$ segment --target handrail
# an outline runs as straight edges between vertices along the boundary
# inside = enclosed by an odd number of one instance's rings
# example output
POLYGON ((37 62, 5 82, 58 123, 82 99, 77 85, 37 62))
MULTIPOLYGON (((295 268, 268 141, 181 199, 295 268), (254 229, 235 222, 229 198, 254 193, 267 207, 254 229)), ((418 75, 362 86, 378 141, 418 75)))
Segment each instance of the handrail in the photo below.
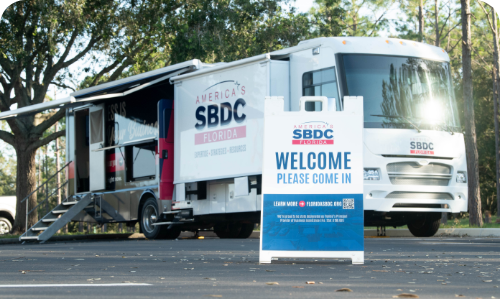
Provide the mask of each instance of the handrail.
POLYGON ((61 168, 37 188, 22 200, 21 203, 25 201, 41 188, 45 185, 47 185, 45 191, 45 199, 29 211, 29 200, 26 204, 25 234, 27 234, 28 230, 28 222, 29 214, 30 214, 37 208, 42 204, 46 202, 50 197, 69 182, 69 178, 62 184, 58 186, 57 187, 49 196, 48 191, 48 184, 51 179, 52 179, 59 173, 64 169, 70 165, 73 161, 70 161, 61 168))
POLYGON ((42 204, 46 201, 60 189, 64 186, 69 183, 69 180, 67 180, 62 184, 55 190, 49 195, 41 202, 38 203, 35 207, 31 209, 28 213, 29 215, 32 212, 42 204))
POLYGON ((22 203, 41 188, 42 187, 47 184, 48 184, 49 181, 65 168, 70 164, 73 162, 71 161, 62 167, 62 168, 49 178, 41 185, 27 196, 20 202, 22 203))

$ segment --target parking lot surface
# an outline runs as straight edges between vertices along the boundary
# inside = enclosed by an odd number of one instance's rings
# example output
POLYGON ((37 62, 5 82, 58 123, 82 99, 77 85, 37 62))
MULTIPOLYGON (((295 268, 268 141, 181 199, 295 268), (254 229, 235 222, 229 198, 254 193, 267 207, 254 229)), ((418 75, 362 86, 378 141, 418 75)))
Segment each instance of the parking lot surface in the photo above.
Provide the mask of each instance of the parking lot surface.
POLYGON ((258 263, 259 239, 227 239, 207 238, 205 239, 100 241, 72 242, 55 242, 43 244, 0 245, 0 298, 125 298, 148 297, 175 298, 391 298, 399 296, 426 298, 500 298, 500 238, 365 238, 365 265, 352 265, 350 260, 281 259, 270 264, 262 265, 258 263), (343 292, 339 289, 349 289, 343 292))

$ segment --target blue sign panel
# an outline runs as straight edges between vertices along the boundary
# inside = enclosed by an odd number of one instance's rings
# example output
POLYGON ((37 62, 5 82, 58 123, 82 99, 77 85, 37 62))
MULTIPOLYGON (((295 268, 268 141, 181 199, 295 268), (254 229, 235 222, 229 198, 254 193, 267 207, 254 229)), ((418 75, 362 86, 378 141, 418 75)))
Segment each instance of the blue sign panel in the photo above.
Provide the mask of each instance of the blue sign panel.
POLYGON ((263 204, 262 243, 262 250, 281 250, 338 251, 363 251, 364 236, 363 227, 363 199, 361 194, 265 194, 263 204))

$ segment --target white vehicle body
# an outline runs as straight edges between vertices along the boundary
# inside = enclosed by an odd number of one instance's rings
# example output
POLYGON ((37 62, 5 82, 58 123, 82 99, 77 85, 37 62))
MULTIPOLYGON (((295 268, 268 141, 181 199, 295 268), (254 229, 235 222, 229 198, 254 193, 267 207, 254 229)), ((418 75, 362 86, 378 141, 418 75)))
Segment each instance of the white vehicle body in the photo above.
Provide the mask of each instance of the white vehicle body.
MULTIPOLYGON (((70 196, 89 193, 97 194, 94 208, 83 211, 72 220, 80 221, 140 223, 151 228, 151 238, 155 238, 161 223, 171 228, 173 224, 192 230, 214 227, 226 237, 246 235, 260 219, 264 100, 265 96, 284 96, 286 111, 298 111, 301 96, 326 96, 334 109, 343 110, 343 96, 364 96, 364 164, 366 178, 364 188, 365 225, 398 226, 415 223, 425 231, 433 230, 441 212, 457 213, 467 211, 466 157, 463 135, 460 131, 450 75, 449 58, 444 50, 430 45, 397 39, 342 37, 311 39, 289 48, 228 63, 205 64, 196 59, 75 92, 69 98, 0 113, 0 120, 55 107, 66 107, 67 157, 70 196), (234 231, 235 224, 246 224, 245 235, 234 231)), ((319 110, 313 103, 305 109, 319 110)))
POLYGON ((0 234, 4 234, 9 232, 13 225, 16 213, 16 196, 0 196, 0 234))
MULTIPOLYGON (((339 54, 381 55, 391 57, 409 57, 445 63, 449 62, 449 57, 442 49, 429 45, 396 39, 366 38, 321 38, 300 43, 298 46, 271 53, 269 57, 255 57, 253 62, 242 61, 225 64, 208 69, 179 76, 171 79, 176 84, 176 151, 180 156, 175 165, 175 183, 189 183, 203 180, 214 185, 213 197, 205 201, 197 201, 195 196, 187 196, 188 202, 178 208, 192 206, 195 214, 226 213, 260 210, 260 195, 256 194, 251 198, 234 200, 234 182, 213 181, 217 179, 255 175, 261 173, 262 122, 263 96, 285 96, 286 109, 293 111, 299 110, 299 98, 304 95, 303 77, 304 73, 332 68, 336 69, 336 86, 340 98, 347 94, 342 85, 346 79, 341 70, 339 54), (217 124, 212 128, 204 126, 199 130, 195 129, 197 107, 219 106, 228 100, 233 106, 237 98, 244 98, 249 105, 243 109, 250 119, 246 122, 247 132, 246 139, 229 139, 218 132, 231 130, 240 125, 232 121, 224 127, 217 124), (245 87, 245 93, 227 97, 224 93, 231 91, 235 83, 245 87), (246 146, 246 154, 230 154, 231 147, 239 145, 246 146), (203 136, 205 143, 195 144, 195 135, 203 136), (240 208, 235 210, 233 202, 239 202, 240 208)), ((457 173, 466 171, 466 161, 463 134, 444 129, 438 130, 407 128, 372 128, 365 126, 364 139, 364 157, 365 169, 378 169, 379 180, 366 180, 364 186, 364 209, 374 214, 365 213, 367 222, 376 225, 403 225, 408 219, 407 215, 401 219, 391 219, 391 214, 437 212, 457 213, 467 211, 467 183, 457 183, 457 173), (427 150, 419 148, 419 143, 424 145, 427 150)), ((365 103, 371 100, 369 94, 348 94, 352 96, 361 95, 365 97, 365 103)), ((336 100, 339 110, 343 102, 336 100)), ((189 184, 188 188, 196 189, 196 185, 189 184)), ((455 101, 451 92, 449 101, 455 101)))

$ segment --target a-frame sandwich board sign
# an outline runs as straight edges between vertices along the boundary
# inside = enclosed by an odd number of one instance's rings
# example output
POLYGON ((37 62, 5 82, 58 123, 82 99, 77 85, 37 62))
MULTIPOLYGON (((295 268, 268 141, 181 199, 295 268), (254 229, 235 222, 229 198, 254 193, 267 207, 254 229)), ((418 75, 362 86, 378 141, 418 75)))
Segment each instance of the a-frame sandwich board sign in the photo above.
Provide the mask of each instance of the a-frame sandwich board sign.
POLYGON ((325 97, 301 97, 300 102, 300 111, 285 112, 283 97, 265 97, 263 167, 263 195, 261 211, 260 263, 270 263, 273 258, 341 258, 352 259, 353 264, 364 264, 363 197, 363 97, 344 97, 344 111, 336 111, 335 107, 328 108, 328 103, 336 103, 325 97), (321 102, 322 110, 313 112, 304 110, 307 102, 321 102))

